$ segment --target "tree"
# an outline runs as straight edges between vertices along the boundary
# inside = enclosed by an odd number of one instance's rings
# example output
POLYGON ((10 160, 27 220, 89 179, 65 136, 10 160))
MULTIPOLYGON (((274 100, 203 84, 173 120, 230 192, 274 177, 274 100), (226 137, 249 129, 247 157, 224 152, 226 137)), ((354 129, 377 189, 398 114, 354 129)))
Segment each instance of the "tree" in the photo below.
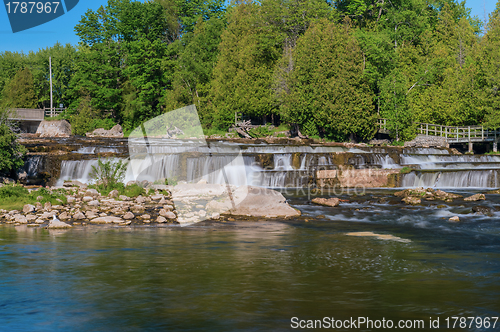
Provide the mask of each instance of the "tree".
POLYGON ((241 112, 250 116, 259 116, 270 115, 277 112, 277 108, 273 106, 273 97, 272 84, 274 67, 280 55, 277 45, 266 40, 269 37, 261 26, 258 17, 259 6, 252 2, 245 2, 231 8, 229 14, 229 23, 227 28, 222 34, 219 49, 220 53, 213 74, 213 79, 210 94, 210 101, 213 108, 216 125, 222 129, 227 129, 234 120, 234 112, 241 112))
POLYGON ((17 142, 17 138, 10 125, 7 118, 7 109, 1 107, 0 112, 0 175, 9 176, 14 177, 14 172, 25 164, 23 158, 27 151, 25 147, 17 142))
POLYGON ((407 101, 408 81, 406 77, 400 69, 396 68, 388 75, 384 79, 380 86, 381 90, 380 96, 381 100, 380 110, 381 116, 388 119, 388 129, 391 131, 392 135, 397 141, 402 140, 409 140, 413 139, 415 135, 413 125, 413 115, 411 111, 408 107, 407 101))
POLYGON ((34 85, 33 76, 31 72, 27 67, 23 69, 18 71, 14 77, 8 82, 4 89, 2 101, 4 106, 7 106, 15 108, 35 108, 37 104, 37 100, 34 89, 34 85))
POLYGON ((487 28, 487 32, 481 41, 478 63, 480 84, 483 88, 481 94, 481 99, 486 113, 484 121, 485 125, 491 128, 500 128, 500 2, 497 2, 497 8, 490 16, 487 28))
POLYGON ((364 70, 364 64, 362 52, 352 32, 348 19, 342 24, 336 24, 324 20, 313 24, 297 42, 297 46, 294 52, 295 65, 290 80, 291 92, 284 106, 286 116, 288 121, 299 124, 304 132, 309 135, 316 135, 321 134, 329 138, 337 140, 346 140, 350 134, 354 134, 363 139, 370 139, 375 132, 375 125, 376 115, 373 103, 373 95, 363 74, 364 70))

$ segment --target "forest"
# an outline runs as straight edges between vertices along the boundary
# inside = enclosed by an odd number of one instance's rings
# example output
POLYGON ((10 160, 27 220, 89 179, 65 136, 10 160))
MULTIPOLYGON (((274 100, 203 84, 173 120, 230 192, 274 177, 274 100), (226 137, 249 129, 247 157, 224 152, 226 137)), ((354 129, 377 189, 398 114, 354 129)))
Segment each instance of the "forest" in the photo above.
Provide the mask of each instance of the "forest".
POLYGON ((52 60, 52 74, 55 106, 62 104, 68 109, 61 116, 71 122, 74 133, 81 135, 98 127, 109 128, 118 122, 127 133, 146 120, 182 106, 196 104, 206 134, 225 132, 234 122, 235 112, 275 124, 297 125, 303 134, 337 141, 370 139, 375 135, 377 118, 387 118, 395 140, 410 140, 415 135, 414 122, 422 122, 449 125, 483 125, 490 128, 500 128, 500 1, 487 20, 471 16, 464 3, 451 0, 341 0, 334 2, 319 0, 286 0, 236 1, 226 6, 223 0, 152 0, 144 2, 125 0, 108 0, 107 4, 96 11, 88 10, 74 29, 80 40, 78 45, 57 45, 26 54, 4 51, 0 53, 0 107, 49 108, 49 55, 52 60))

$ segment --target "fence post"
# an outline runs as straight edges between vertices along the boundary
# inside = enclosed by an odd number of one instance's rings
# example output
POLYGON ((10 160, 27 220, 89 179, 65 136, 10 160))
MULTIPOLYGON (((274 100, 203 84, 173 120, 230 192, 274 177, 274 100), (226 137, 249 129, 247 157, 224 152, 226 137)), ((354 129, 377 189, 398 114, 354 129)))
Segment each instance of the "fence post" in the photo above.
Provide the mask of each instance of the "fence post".
POLYGON ((484 142, 484 129, 482 125, 481 129, 482 133, 482 139, 484 142))

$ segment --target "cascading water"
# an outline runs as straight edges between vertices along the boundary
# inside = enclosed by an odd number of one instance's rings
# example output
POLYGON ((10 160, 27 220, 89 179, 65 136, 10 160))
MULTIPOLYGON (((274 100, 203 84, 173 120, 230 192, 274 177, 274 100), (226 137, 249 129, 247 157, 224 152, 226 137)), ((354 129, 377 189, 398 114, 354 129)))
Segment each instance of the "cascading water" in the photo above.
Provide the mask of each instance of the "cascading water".
MULTIPOLYGON (((89 174, 93 165, 97 165, 97 153, 114 153, 121 159, 127 157, 124 150, 130 151, 129 165, 125 181, 146 179, 152 181, 163 179, 173 179, 192 183, 204 179, 209 183, 225 183, 226 177, 231 183, 239 186, 244 184, 275 188, 292 187, 305 187, 315 183, 316 171, 348 168, 359 169, 399 169, 406 165, 414 169, 407 174, 401 174, 398 186, 405 187, 431 187, 454 188, 475 187, 494 188, 499 187, 500 156, 490 155, 451 155, 447 149, 423 148, 402 148, 370 147, 348 148, 337 146, 318 146, 258 144, 240 144, 232 142, 211 142, 203 144, 196 140, 167 140, 151 138, 147 142, 138 140, 140 144, 127 147, 111 140, 109 145, 101 144, 97 146, 80 146, 73 150, 74 160, 62 160, 57 185, 62 185, 65 180, 73 179, 89 183, 89 174), (87 160, 81 158, 92 158, 87 160)), ((38 171, 44 168, 46 156, 32 155, 27 160, 25 169, 30 177, 35 176, 38 171)))
POLYGON ((89 176, 92 170, 92 166, 97 166, 99 160, 90 159, 92 160, 74 160, 62 161, 61 166, 61 173, 59 178, 55 186, 62 186, 65 180, 75 180, 79 181, 83 183, 88 183, 90 179, 89 176))

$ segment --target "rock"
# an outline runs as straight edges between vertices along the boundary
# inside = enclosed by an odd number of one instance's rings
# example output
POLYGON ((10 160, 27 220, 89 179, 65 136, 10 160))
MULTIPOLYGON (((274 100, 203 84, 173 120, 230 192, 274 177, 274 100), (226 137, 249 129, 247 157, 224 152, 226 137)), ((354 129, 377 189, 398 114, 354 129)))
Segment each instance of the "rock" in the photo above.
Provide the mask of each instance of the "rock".
POLYGON ((386 139, 373 139, 369 141, 368 144, 377 146, 388 145, 390 142, 390 140, 386 139))
POLYGON ((35 223, 39 224, 43 224, 45 221, 42 219, 39 218, 35 220, 35 223))
POLYGON ((86 217, 82 212, 78 212, 73 215, 73 219, 79 220, 87 218, 86 217))
POLYGON ((485 195, 483 194, 477 194, 464 198, 464 201, 474 201, 485 200, 485 195))
POLYGON ((198 181, 197 184, 208 184, 207 180, 206 179, 202 179, 198 181))
POLYGON ((21 171, 16 172, 16 177, 20 183, 26 184, 26 183, 28 176, 27 172, 23 170, 19 170, 21 171))
POLYGON ((45 198, 42 196, 37 196, 36 200, 39 201, 41 201, 45 198))
POLYGON ((139 196, 136 198, 136 202, 139 204, 141 204, 145 202, 145 198, 143 196, 139 196))
POLYGON ((105 217, 100 217, 90 220, 91 223, 102 224, 106 224, 115 223, 120 224, 126 222, 121 218, 113 216, 107 216, 105 217))
POLYGON ((122 138, 123 136, 123 131, 121 126, 117 124, 109 130, 105 130, 104 128, 99 128, 90 133, 86 133, 87 138, 88 137, 111 137, 122 138))
POLYGON ((52 204, 50 202, 46 202, 44 205, 44 210, 49 211, 53 210, 52 209, 52 204))
POLYGON ((100 204, 98 200, 93 200, 87 203, 89 204, 87 205, 92 206, 99 206, 100 204))
POLYGON ((241 186, 233 192, 234 201, 238 202, 235 209, 231 208, 229 212, 232 215, 256 217, 265 217, 269 218, 282 217, 289 217, 300 216, 301 212, 288 205, 284 196, 277 191, 271 189, 249 186, 241 186))
POLYGON ((23 211, 25 213, 30 213, 35 211, 35 206, 34 206, 30 204, 26 204, 25 206, 24 204, 23 211))
POLYGON ((127 181, 126 187, 133 185, 138 184, 137 181, 129 181, 128 183, 127 181))
POLYGON ((160 200, 165 197, 163 196, 165 195, 157 194, 159 195, 154 195, 150 197, 152 200, 160 200))
POLYGON ((38 217, 41 219, 51 219, 55 214, 55 212, 49 212, 48 211, 44 212, 41 216, 38 217))
MULTIPOLYGON (((165 217, 169 219, 175 219, 176 217, 176 216, 172 211, 168 211, 164 209, 161 209, 159 213, 161 217, 162 216, 165 217)), ((187 215, 188 217, 190 216, 188 215, 187 215)))
POLYGON ((349 236, 364 237, 374 237, 381 240, 391 240, 404 243, 410 243, 411 241, 412 240, 402 238, 388 234, 379 234, 371 232, 351 232, 345 234, 349 236))
POLYGON ((165 215, 163 216, 166 217, 168 219, 175 219, 176 217, 176 215, 171 211, 167 211, 165 215))
POLYGON ((59 219, 64 220, 72 219, 71 218, 71 216, 66 212, 64 212, 59 215, 59 219))
POLYGON ((73 187, 86 188, 87 186, 87 185, 79 181, 75 180, 71 181, 64 181, 63 186, 66 187, 73 187))
POLYGON ((138 214, 140 214, 144 212, 145 208, 143 206, 137 205, 135 205, 130 208, 130 209, 133 213, 138 214))
POLYGON ((108 195, 108 197, 113 198, 115 198, 119 196, 119 192, 116 190, 112 190, 108 195))
POLYGON ((482 206, 474 206, 473 208, 472 206, 472 211, 478 213, 480 213, 486 215, 492 215, 492 209, 488 208, 490 207, 482 206))
MULTIPOLYGON (((163 209, 164 209, 168 211, 172 211, 174 208, 174 206, 172 205, 167 205, 169 204, 165 205, 164 204, 163 209)), ((201 208, 203 208, 205 207, 201 205, 201 208)))
POLYGON ((131 212, 127 212, 127 214, 126 212, 124 216, 123 214, 123 219, 128 220, 135 218, 135 215, 131 212))
POLYGON ((85 214, 86 218, 91 219, 96 218, 97 216, 97 214, 95 212, 91 211, 87 211, 85 214))
MULTIPOLYGON (((35 207, 36 205, 36 210, 41 210, 43 207, 41 203, 40 202, 36 202, 35 207)), ((42 198, 43 200, 43 197, 42 198)))
POLYGON ((120 195, 118 198, 123 201, 129 201, 130 199, 129 197, 124 195, 120 195))
POLYGON ((85 192, 85 196, 88 196, 95 197, 99 196, 99 194, 97 190, 95 189, 89 189, 85 192))
POLYGON ((49 229, 58 229, 71 228, 72 226, 66 223, 56 219, 50 221, 47 227, 49 229))
POLYGON ((75 197, 71 196, 67 196, 67 203, 68 203, 70 204, 75 202, 75 197))
POLYGON ((448 202, 452 201, 454 199, 463 197, 460 195, 445 192, 441 190, 435 190, 431 188, 424 189, 423 187, 408 189, 394 193, 395 196, 400 197, 412 197, 421 199, 423 198, 427 200, 442 200, 448 202))
POLYGON ((448 221, 453 222, 459 222, 460 220, 458 216, 454 216, 448 219, 450 220, 448 221))
POLYGON ((45 120, 40 123, 36 132, 41 137, 70 137, 71 133, 71 126, 69 122, 65 120, 53 121, 45 121, 45 120))
POLYGON ((35 215, 28 214, 30 215, 26 215, 26 218, 28 222, 33 221, 37 219, 37 216, 35 215))
POLYGON ((446 148, 449 146, 445 137, 436 136, 418 135, 416 138, 411 141, 408 141, 404 143, 404 148, 411 147, 435 147, 446 148))
POLYGON ((24 215, 18 214, 16 214, 12 217, 14 217, 14 220, 16 223, 25 224, 29 221, 27 219, 24 215))
POLYGON ((167 222, 167 219, 166 218, 162 216, 158 216, 156 220, 157 223, 163 223, 167 222))
POLYGON ((319 197, 317 198, 312 199, 312 203, 316 203, 315 204, 327 206, 334 207, 338 206, 340 204, 340 200, 337 198, 328 198, 330 199, 320 198, 319 197))
POLYGON ((81 199, 85 202, 89 202, 93 200, 93 197, 89 196, 85 196, 81 199))
POLYGON ((409 196, 404 198, 401 200, 407 204, 412 205, 417 205, 421 203, 421 199, 416 197, 409 196))
POLYGON ((139 218, 148 220, 152 218, 151 217, 149 214, 143 214, 145 215, 141 215, 139 218))
POLYGON ((211 219, 216 220, 220 219, 220 214, 218 213, 214 213, 211 215, 211 219))

